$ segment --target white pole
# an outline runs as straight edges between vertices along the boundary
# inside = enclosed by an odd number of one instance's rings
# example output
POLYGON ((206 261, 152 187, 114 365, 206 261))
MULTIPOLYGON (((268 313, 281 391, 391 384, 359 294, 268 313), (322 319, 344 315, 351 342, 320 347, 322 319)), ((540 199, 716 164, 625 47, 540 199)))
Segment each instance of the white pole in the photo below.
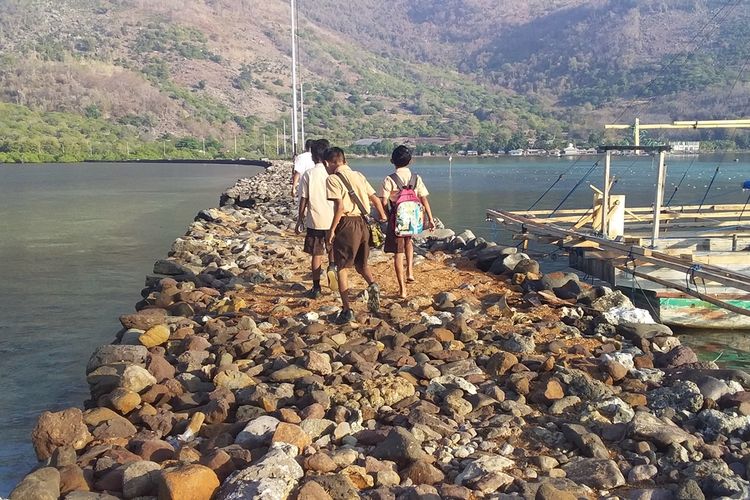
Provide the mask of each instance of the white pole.
POLYGON ((234 135, 234 151, 235 159, 237 156, 237 137, 235 133, 234 135))
POLYGON ((300 119, 301 139, 301 143, 303 147, 306 142, 305 132, 304 111, 304 93, 303 88, 300 82, 300 119))
POLYGON ((297 115, 298 111, 297 88, 297 62, 296 39, 296 11, 295 0, 290 0, 291 14, 292 40, 292 87, 293 93, 292 116, 292 126, 293 130, 292 137, 292 154, 296 156, 297 150, 298 128, 297 115))
POLYGON ((666 181, 666 167, 665 163, 666 151, 660 151, 659 156, 659 163, 657 175, 657 182, 654 206, 653 231, 652 240, 652 248, 657 248, 660 232, 660 214, 663 202, 665 179, 666 181))
POLYGON ((604 181, 602 199, 602 217, 601 230, 604 238, 608 238, 608 221, 609 201, 610 189, 609 191, 611 166, 611 151, 606 151, 604 174, 604 181))
MULTIPOLYGON (((284 120, 283 123, 283 143, 282 141, 283 147, 283 152, 285 156, 287 153, 287 137, 286 124, 286 120, 284 120)), ((294 143, 293 145, 293 149, 295 147, 294 143)), ((294 150, 293 153, 294 155, 294 150)))

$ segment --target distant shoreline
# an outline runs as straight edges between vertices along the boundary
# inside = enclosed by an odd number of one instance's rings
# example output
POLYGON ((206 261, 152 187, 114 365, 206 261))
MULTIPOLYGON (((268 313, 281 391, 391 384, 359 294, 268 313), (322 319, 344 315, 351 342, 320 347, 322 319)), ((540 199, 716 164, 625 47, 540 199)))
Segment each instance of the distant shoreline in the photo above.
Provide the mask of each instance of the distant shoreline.
POLYGON ((70 162, 58 162, 54 161, 36 162, 0 162, 0 165, 49 164, 58 164, 63 165, 67 164, 88 163, 105 163, 109 164, 120 163, 147 164, 205 164, 228 165, 236 165, 253 166, 267 168, 271 166, 271 161, 264 160, 230 159, 138 159, 116 160, 105 160, 92 159, 70 162))
POLYGON ((184 160, 176 159, 161 159, 157 160, 85 160, 80 163, 145 163, 168 164, 206 164, 237 165, 256 166, 266 168, 270 167, 272 163, 270 161, 262 160, 232 159, 208 159, 204 160, 194 159, 188 159, 184 160))

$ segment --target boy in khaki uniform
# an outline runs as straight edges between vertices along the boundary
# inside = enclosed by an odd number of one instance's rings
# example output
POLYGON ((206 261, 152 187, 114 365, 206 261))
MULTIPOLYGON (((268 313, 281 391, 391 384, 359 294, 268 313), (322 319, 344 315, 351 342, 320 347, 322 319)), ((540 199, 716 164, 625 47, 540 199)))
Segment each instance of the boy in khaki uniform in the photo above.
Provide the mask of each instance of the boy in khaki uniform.
POLYGON ((353 267, 368 283, 368 309, 375 313, 379 308, 379 288, 373 277, 368 264, 370 241, 369 228, 365 219, 369 213, 373 203, 382 222, 386 219, 385 211, 373 188, 361 173, 353 171, 346 163, 344 151, 334 147, 326 151, 326 167, 330 175, 327 180, 327 197, 334 202, 334 217, 327 243, 333 248, 333 260, 338 269, 339 290, 342 300, 342 311, 337 319, 337 323, 347 323, 354 320, 348 295, 348 270, 353 267))
POLYGON ((296 230, 298 234, 306 227, 306 234, 303 250, 311 256, 311 267, 313 283, 312 289, 307 293, 307 297, 314 299, 320 298, 321 288, 320 282, 322 271, 323 257, 332 250, 327 247, 326 237, 333 220, 333 203, 327 199, 326 184, 328 173, 323 162, 324 155, 329 146, 329 142, 324 139, 312 141, 310 150, 315 166, 304 173, 300 180, 299 186, 300 202, 296 230))

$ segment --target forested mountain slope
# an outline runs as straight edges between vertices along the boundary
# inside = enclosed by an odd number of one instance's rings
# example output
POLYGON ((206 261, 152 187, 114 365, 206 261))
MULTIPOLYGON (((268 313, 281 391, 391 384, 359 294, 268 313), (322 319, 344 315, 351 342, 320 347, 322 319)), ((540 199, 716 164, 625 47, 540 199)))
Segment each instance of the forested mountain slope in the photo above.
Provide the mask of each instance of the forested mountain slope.
MULTIPOLYGON (((346 143, 364 137, 408 137, 505 147, 535 139, 548 142, 587 137, 628 106, 627 120, 636 115, 663 119, 745 116, 749 93, 745 69, 750 51, 750 8, 739 1, 686 0, 299 0, 302 77, 306 85, 306 130, 346 143)), ((195 138, 209 138, 207 149, 225 151, 237 136, 242 151, 257 151, 265 138, 272 144, 290 113, 289 73, 290 59, 289 6, 286 0, 5 0, 0 3, 0 103, 0 154, 16 150, 52 154, 69 141, 68 153, 94 149, 92 144, 154 141, 193 148, 195 138), (49 137, 59 123, 80 121, 78 136, 49 137)))

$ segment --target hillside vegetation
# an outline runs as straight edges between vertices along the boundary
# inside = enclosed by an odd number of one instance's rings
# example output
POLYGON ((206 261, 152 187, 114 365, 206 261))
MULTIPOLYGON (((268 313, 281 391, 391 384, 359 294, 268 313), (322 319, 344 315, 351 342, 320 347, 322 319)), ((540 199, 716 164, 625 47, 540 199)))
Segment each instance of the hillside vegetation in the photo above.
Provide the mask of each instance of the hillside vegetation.
MULTIPOLYGON (((746 115, 750 91, 745 70, 750 52, 750 6, 722 0, 418 0, 300 0, 302 78, 305 85, 306 129, 311 136, 325 135, 343 144, 371 136, 483 149, 510 148, 533 144, 541 147, 600 140, 602 124, 621 114, 628 120, 735 117, 746 115)), ((237 140, 237 156, 275 156, 277 135, 290 126, 290 40, 288 1, 224 0, 6 0, 0 3, 0 102, 6 102, 0 122, 0 162, 93 158, 109 155, 157 155, 173 147, 173 155, 234 155, 237 140)), ((717 132, 702 138, 732 138, 746 143, 745 134, 717 132)))

